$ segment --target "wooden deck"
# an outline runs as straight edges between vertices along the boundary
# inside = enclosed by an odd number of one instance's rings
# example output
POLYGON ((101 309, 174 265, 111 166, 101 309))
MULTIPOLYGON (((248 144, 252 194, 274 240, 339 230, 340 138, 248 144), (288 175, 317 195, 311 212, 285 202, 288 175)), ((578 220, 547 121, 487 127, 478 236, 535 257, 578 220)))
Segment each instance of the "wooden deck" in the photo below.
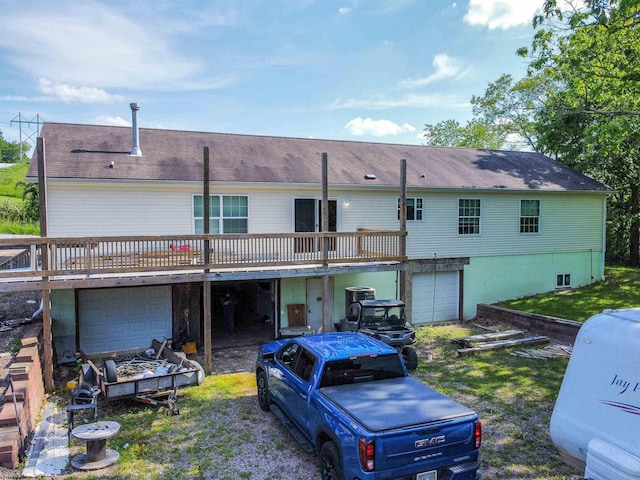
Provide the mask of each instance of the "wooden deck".
POLYGON ((256 267, 275 268, 290 268, 294 266, 352 264, 367 262, 401 262, 407 259, 400 254, 405 232, 372 230, 353 232, 223 235, 54 238, 25 237, 0 239, 0 252, 9 250, 21 256, 20 268, 0 268, 0 282, 17 281, 31 282, 38 279, 72 279, 80 276, 129 275, 133 273, 163 275, 175 275, 183 271, 206 273, 219 270, 245 270, 256 267))

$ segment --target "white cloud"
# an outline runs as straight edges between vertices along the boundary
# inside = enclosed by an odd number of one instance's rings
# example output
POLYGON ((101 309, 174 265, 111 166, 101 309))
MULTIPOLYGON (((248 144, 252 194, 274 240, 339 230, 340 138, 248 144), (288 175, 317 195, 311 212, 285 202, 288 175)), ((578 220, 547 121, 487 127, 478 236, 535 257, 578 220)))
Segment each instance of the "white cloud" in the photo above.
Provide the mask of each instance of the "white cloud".
POLYGON ((131 121, 123 118, 119 116, 115 117, 102 115, 92 119, 90 122, 91 124, 113 126, 121 126, 126 127, 131 126, 131 121))
POLYGON ((56 83, 46 79, 39 79, 38 90, 50 99, 64 102, 97 103, 111 103, 123 101, 124 97, 121 95, 110 94, 102 89, 94 87, 78 87, 66 84, 56 83))
POLYGON ((363 135, 386 136, 395 135, 407 132, 413 132, 416 130, 412 125, 408 124, 399 125, 392 121, 383 119, 379 120, 374 120, 370 118, 364 118, 358 117, 346 123, 345 128, 350 135, 363 135))
POLYGON ((474 25, 486 26, 490 29, 500 28, 505 29, 521 25, 526 25, 530 24, 536 11, 542 6, 542 0, 470 0, 469 4, 469 8, 464 18, 465 22, 474 25))
POLYGON ((352 10, 352 8, 348 7, 342 7, 338 9, 338 13, 342 15, 344 15, 350 13, 352 10))
POLYGON ((398 87, 408 89, 420 87, 437 81, 449 78, 460 78, 466 75, 471 69, 461 60, 443 53, 435 55, 433 62, 435 68, 435 72, 427 77, 421 77, 404 79, 398 83, 398 87))
POLYGON ((397 98, 378 97, 369 99, 360 99, 350 98, 346 99, 338 98, 327 107, 331 110, 346 109, 358 109, 381 110, 396 108, 418 108, 422 109, 428 107, 441 106, 449 108, 457 108, 455 107, 469 108, 469 104, 468 100, 461 100, 457 95, 444 95, 436 94, 418 95, 412 94, 397 98))
POLYGON ((119 88, 154 88, 160 90, 200 90, 228 84, 228 80, 221 81, 215 78, 199 79, 204 69, 202 62, 194 57, 175 50, 172 44, 175 36, 182 34, 180 21, 173 28, 170 23, 155 23, 147 17, 144 21, 120 7, 88 0, 84 2, 39 2, 37 6, 17 9, 6 14, 0 34, 0 47, 7 51, 6 58, 17 68, 37 78, 46 78, 56 85, 85 85, 100 89, 119 88))

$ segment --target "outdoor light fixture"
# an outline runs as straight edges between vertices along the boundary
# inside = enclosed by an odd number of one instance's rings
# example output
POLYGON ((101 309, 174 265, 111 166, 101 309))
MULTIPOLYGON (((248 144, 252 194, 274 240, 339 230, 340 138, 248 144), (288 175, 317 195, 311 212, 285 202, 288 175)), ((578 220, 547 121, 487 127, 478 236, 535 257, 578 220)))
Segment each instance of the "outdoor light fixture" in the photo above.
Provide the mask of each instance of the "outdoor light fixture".
POLYGON ((377 176, 374 174, 365 174, 364 177, 365 180, 373 180, 377 179, 377 176))

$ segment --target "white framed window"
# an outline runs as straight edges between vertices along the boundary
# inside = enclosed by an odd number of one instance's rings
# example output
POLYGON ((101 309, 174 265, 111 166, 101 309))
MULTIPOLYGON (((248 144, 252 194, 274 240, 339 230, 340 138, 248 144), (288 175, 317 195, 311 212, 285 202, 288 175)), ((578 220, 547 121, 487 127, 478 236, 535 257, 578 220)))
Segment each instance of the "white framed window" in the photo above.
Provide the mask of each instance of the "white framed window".
POLYGON ((569 288, 571 287, 571 274, 567 273, 560 273, 556 274, 556 288, 558 289, 569 288))
POLYGON ((481 203, 480 199, 459 199, 458 231, 458 234, 463 235, 480 235, 480 230, 481 203))
POLYGON ((539 233, 540 215, 540 200, 520 200, 520 233, 523 234, 539 233))
MULTIPOLYGON (((248 233, 248 197, 241 195, 210 195, 209 200, 210 215, 209 220, 209 225, 210 233, 214 234, 231 233, 248 233)), ((204 232, 204 216, 203 195, 193 195, 193 211, 194 233, 201 234, 204 232)))
MULTIPOLYGON (((406 212, 406 221, 423 221, 423 216, 424 200, 420 197, 407 197, 406 212)), ((400 208, 401 200, 399 197, 397 200, 397 214, 399 220, 400 218, 400 208)))

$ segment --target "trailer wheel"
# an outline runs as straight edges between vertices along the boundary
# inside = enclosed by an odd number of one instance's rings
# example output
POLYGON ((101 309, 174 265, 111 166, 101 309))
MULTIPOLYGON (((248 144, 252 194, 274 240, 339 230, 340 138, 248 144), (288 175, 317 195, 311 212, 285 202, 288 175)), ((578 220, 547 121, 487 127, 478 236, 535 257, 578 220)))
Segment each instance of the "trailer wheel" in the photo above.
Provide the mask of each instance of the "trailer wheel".
POLYGON ((189 361, 198 371, 197 377, 198 385, 202 384, 204 380, 206 375, 204 369, 197 361, 193 360, 189 360, 189 361))
POLYGON ((320 471, 322 480, 342 480, 344 477, 340 455, 334 441, 327 441, 322 445, 319 456, 320 460, 320 471))
POLYGON ((418 358, 417 353, 414 348, 410 347, 404 347, 402 351, 402 357, 406 367, 408 371, 413 371, 417 369, 418 363, 418 358))
POLYGON ((258 400, 260 408, 264 411, 270 411, 270 405, 269 390, 266 375, 264 371, 260 371, 257 375, 256 384, 257 382, 257 392, 258 400))
POLYGON ((117 382, 117 373, 116 364, 114 360, 109 359, 104 361, 103 366, 103 372, 107 383, 113 383, 117 382))

